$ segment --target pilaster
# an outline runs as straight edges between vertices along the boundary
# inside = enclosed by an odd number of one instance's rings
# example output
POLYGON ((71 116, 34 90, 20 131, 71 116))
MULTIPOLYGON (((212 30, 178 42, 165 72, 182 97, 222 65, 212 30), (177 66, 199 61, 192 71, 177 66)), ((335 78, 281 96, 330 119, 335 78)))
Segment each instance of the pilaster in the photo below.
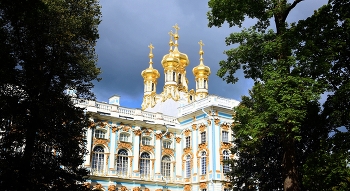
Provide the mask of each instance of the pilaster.
POLYGON ((133 159, 133 172, 139 172, 139 160, 140 144, 140 139, 141 131, 139 127, 135 127, 134 133, 135 137, 134 135, 133 148, 133 154, 134 158, 133 159))
POLYGON ((114 169, 115 165, 115 152, 116 148, 115 150, 116 140, 116 132, 117 128, 116 127, 112 127, 112 130, 110 144, 111 144, 110 147, 110 160, 109 165, 110 163, 109 167, 110 169, 114 169))
POLYGON ((87 131, 87 149, 88 151, 86 155, 85 156, 85 166, 90 166, 91 160, 90 162, 91 157, 91 153, 92 139, 92 129, 90 126, 87 131))

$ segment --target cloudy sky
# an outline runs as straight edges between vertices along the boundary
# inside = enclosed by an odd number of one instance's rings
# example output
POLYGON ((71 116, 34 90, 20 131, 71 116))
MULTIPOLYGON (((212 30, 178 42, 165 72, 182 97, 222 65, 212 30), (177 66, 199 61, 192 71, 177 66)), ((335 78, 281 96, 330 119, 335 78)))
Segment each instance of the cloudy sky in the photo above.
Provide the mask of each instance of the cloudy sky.
MULTIPOLYGON (((143 70, 149 66, 149 50, 148 46, 151 42, 155 48, 153 51, 154 56, 153 61, 153 66, 160 72, 161 76, 158 81, 157 89, 157 93, 161 93, 164 83, 164 71, 161 65, 161 60, 164 55, 168 53, 169 32, 176 23, 179 25, 179 51, 188 55, 191 64, 187 67, 187 77, 189 81, 189 89, 195 89, 194 77, 191 69, 199 64, 199 47, 198 43, 201 39, 205 45, 203 48, 204 52, 204 64, 211 68, 211 74, 209 78, 209 93, 233 99, 240 100, 242 95, 247 95, 253 83, 250 79, 244 79, 242 73, 238 73, 239 81, 235 84, 227 84, 215 74, 219 68, 219 61, 227 59, 223 52, 229 49, 225 44, 224 40, 231 32, 239 32, 241 29, 237 27, 230 28, 226 25, 219 28, 209 28, 206 14, 209 10, 207 1, 201 0, 100 0, 102 8, 102 21, 99 27, 100 38, 97 43, 96 50, 98 57, 98 67, 102 69, 101 82, 96 82, 93 90, 98 100, 108 102, 109 97, 116 94, 121 96, 121 105, 125 107, 134 108, 140 108, 143 96, 143 79, 140 74, 143 70)), ((314 10, 325 4, 328 0, 303 0, 291 13, 289 17, 289 21, 294 21, 306 18, 312 14, 314 10)), ((244 23, 243 27, 248 27, 252 25, 253 21, 248 21, 244 23)))

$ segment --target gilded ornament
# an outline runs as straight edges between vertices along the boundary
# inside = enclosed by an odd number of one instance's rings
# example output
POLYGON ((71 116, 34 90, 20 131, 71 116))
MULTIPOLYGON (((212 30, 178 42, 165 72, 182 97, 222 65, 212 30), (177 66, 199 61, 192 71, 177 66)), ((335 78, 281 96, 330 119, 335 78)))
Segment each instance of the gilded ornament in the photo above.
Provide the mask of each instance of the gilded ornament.
POLYGON ((108 190, 109 191, 116 191, 116 185, 109 185, 108 190))
POLYGON ((207 189, 207 183, 203 182, 201 182, 199 186, 201 190, 202 189, 207 189))
POLYGON ((191 185, 187 184, 184 186, 184 191, 191 191, 191 185))
POLYGON ((103 186, 99 183, 97 183, 94 187, 94 189, 103 189, 103 186))
POLYGON ((156 140, 160 140, 162 137, 162 133, 158 133, 160 134, 156 134, 156 140))
POLYGON ((215 125, 219 125, 220 121, 221 120, 217 118, 214 120, 215 124, 215 125))
POLYGON ((140 136, 142 132, 141 130, 135 130, 133 131, 135 135, 136 136, 140 136))
POLYGON ((169 132, 166 136, 166 138, 170 139, 175 135, 173 133, 169 132))
POLYGON ((91 187, 91 183, 87 182, 85 182, 84 185, 85 187, 90 188, 91 187))
POLYGON ((193 121, 196 121, 196 116, 193 116, 193 121))
POLYGON ((112 127, 112 132, 114 133, 119 129, 115 126, 112 127))
POLYGON ((228 131, 229 129, 229 125, 227 123, 223 123, 221 126, 222 129, 228 131))
POLYGON ((164 155, 169 155, 173 156, 174 154, 174 153, 173 149, 165 148, 163 148, 162 153, 166 154, 164 155))
POLYGON ((188 178, 183 179, 186 181, 184 182, 190 182, 190 179, 188 178))
POLYGON ((140 150, 140 152, 146 151, 152 153, 153 153, 153 151, 154 147, 149 145, 141 145, 140 150))
POLYGON ((175 138, 177 143, 180 143, 181 141, 181 137, 177 137, 175 138))
POLYGON ((192 124, 192 128, 194 131, 197 130, 197 125, 196 124, 192 124))
POLYGON ((132 166, 133 160, 133 156, 130 156, 130 169, 132 166))
POLYGON ((199 126, 199 131, 202 132, 204 132, 206 129, 206 125, 202 124, 199 126))
POLYGON ((124 148, 131 149, 132 148, 132 144, 127 142, 119 142, 118 145, 118 149, 124 148))
POLYGON ((186 129, 184 133, 186 135, 184 136, 189 136, 191 134, 191 130, 190 129, 186 129))
POLYGON ((126 132, 130 130, 131 127, 127 125, 126 125, 122 128, 124 132, 125 130, 126 132))
POLYGON ((106 146, 107 147, 109 140, 106 139, 96 138, 94 136, 93 141, 93 145, 101 144, 106 146))
POLYGON ((205 180, 206 179, 206 175, 201 175, 200 178, 200 180, 205 180))
POLYGON ((154 162, 155 164, 155 159, 151 159, 152 163, 152 170, 154 170, 154 165, 155 167, 154 162))
POLYGON ((88 127, 89 128, 95 127, 95 123, 92 121, 90 121, 90 123, 88 127))
POLYGON ((145 188, 144 191, 150 191, 150 189, 149 188, 145 188))
POLYGON ((211 125, 211 120, 208 119, 207 121, 208 125, 211 125))
POLYGON ((134 186, 133 191, 140 191, 140 187, 135 187, 134 186))
POLYGON ((127 191, 127 188, 124 186, 122 186, 121 189, 121 191, 127 191))

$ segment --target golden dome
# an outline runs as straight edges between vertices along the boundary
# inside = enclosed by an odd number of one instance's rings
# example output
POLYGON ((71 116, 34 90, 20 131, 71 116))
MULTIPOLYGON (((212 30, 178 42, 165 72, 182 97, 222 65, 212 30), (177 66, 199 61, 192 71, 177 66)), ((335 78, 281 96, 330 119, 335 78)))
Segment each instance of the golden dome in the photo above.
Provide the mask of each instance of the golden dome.
POLYGON ((169 54, 164 55, 163 58, 161 62, 164 69, 165 70, 177 70, 177 69, 179 65, 179 59, 174 57, 174 53, 173 52, 172 47, 174 44, 172 38, 174 35, 172 31, 171 30, 168 34, 170 35, 170 39, 169 44, 170 47, 169 54))
POLYGON ((196 79, 199 78, 208 78, 208 76, 209 76, 211 72, 209 67, 204 65, 203 60, 203 56, 204 52, 202 48, 203 45, 202 40, 199 42, 200 48, 199 54, 200 56, 200 64, 197 66, 193 68, 193 73, 196 79))
POLYGON ((150 48, 149 59, 150 57, 149 68, 146 69, 141 72, 141 74, 144 79, 144 81, 151 81, 155 82, 157 78, 161 77, 160 76, 159 72, 157 71, 159 70, 154 69, 152 65, 153 63, 152 59, 154 55, 153 56, 152 49, 154 48, 152 44, 151 43, 148 47, 150 48))

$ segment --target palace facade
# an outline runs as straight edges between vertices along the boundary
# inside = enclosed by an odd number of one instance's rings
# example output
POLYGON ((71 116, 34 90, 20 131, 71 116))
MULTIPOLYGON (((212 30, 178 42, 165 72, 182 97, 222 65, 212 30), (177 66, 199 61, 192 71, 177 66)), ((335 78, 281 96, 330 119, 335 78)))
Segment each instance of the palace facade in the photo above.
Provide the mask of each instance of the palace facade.
POLYGON ((153 48, 150 44, 149 65, 141 74, 144 80, 144 95, 141 109, 133 109, 120 106, 120 97, 116 95, 111 97, 108 103, 84 100, 75 100, 76 106, 85 108, 91 115, 91 124, 86 133, 88 153, 85 157, 85 165, 91 172, 87 185, 96 190, 113 191, 117 190, 128 191, 191 191, 227 191, 224 173, 231 168, 221 161, 234 156, 230 151, 232 135, 231 130, 233 107, 238 105, 238 101, 208 94, 208 83, 210 72, 210 67, 204 65, 203 54, 203 44, 200 40, 199 64, 191 70, 195 77, 196 89, 188 90, 188 80, 186 76, 186 67, 190 64, 187 55, 179 51, 178 42, 179 37, 178 33, 179 27, 174 25, 175 33, 170 32, 169 53, 164 56, 161 62, 164 69, 165 80, 162 92, 157 95, 156 91, 157 81, 160 75, 158 71, 152 67, 153 48))

